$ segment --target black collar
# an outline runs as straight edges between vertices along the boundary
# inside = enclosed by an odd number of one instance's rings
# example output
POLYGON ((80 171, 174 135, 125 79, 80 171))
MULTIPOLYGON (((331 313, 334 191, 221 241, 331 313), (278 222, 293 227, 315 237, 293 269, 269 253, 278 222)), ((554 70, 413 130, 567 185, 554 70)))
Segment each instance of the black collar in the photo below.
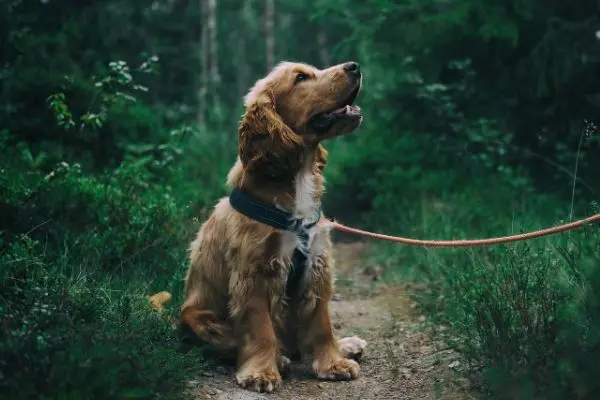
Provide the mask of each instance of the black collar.
POLYGON ((241 189, 234 189, 229 198, 231 206, 240 213, 254 220, 279 229, 295 233, 299 240, 299 245, 295 250, 293 254, 293 265, 292 270, 288 276, 286 288, 287 293, 290 297, 295 294, 297 289, 306 269, 306 263, 309 250, 309 230, 319 222, 321 215, 321 210, 319 209, 311 220, 295 218, 292 213, 277 208, 269 204, 263 202, 253 197, 241 189))
POLYGON ((229 199, 231 204, 234 209, 250 218, 275 228, 297 233, 308 230, 317 224, 320 219, 321 213, 320 208, 311 220, 295 218, 292 213, 280 209, 276 207, 261 201, 253 197, 246 192, 240 189, 234 189, 231 194, 229 199))

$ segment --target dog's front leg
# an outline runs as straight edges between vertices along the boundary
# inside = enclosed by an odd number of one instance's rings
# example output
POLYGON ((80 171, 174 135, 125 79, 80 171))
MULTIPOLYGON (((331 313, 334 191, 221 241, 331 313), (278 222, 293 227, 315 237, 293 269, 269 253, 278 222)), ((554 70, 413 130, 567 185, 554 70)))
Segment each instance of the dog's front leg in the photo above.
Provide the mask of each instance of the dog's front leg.
POLYGON ((301 304, 300 314, 301 326, 307 326, 307 331, 301 346, 304 353, 309 353, 313 360, 312 367, 317 376, 322 379, 335 380, 349 380, 358 378, 359 368, 358 362, 344 357, 334 336, 329 314, 329 302, 333 291, 331 264, 328 256, 324 255, 317 258, 313 267, 314 271, 313 283, 306 291, 301 304))
POLYGON ((237 282, 232 293, 232 310, 238 336, 240 340, 240 345, 238 357, 238 369, 236 376, 238 384, 242 387, 261 392, 273 392, 281 383, 281 378, 277 364, 279 347, 271 317, 271 310, 274 280, 261 276, 253 276, 237 282))

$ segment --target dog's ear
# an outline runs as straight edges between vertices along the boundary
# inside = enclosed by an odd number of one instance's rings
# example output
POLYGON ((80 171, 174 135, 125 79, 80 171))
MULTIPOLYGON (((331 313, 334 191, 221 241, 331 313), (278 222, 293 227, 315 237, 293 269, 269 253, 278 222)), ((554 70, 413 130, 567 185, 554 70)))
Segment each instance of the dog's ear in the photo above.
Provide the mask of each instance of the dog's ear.
POLYGON ((256 98, 247 108, 241 120, 239 127, 239 151, 240 159, 246 170, 251 171, 260 170, 271 175, 278 175, 293 167, 301 152, 299 151, 304 144, 303 138, 287 126, 276 111, 273 97, 267 93, 263 93, 256 98))

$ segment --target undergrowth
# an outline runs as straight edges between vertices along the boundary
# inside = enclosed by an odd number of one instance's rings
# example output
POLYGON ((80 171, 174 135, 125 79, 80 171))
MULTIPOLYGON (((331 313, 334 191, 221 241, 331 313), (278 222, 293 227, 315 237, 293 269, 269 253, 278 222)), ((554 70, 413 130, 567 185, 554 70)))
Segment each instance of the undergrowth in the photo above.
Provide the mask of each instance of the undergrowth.
MULTIPOLYGON (((184 384, 207 365, 201 347, 183 348, 174 326, 178 317, 186 268, 186 248, 208 208, 224 190, 223 176, 233 157, 229 152, 216 151, 215 138, 204 131, 184 125, 170 130, 148 106, 128 98, 123 100, 105 87, 98 92, 103 101, 99 112, 76 115, 69 110, 70 97, 55 95, 49 97, 49 107, 68 138, 94 138, 95 146, 72 152, 58 140, 28 142, 13 132, 0 131, 0 348, 0 398, 79 399, 94 398, 177 398, 182 396, 184 384), (174 295, 167 308, 160 313, 151 309, 147 297, 164 289, 174 295), (133 140, 126 136, 139 134, 146 125, 152 125, 153 138, 133 140), (101 129, 107 125, 109 132, 103 136, 101 129)), ((128 88, 132 84, 126 64, 111 63, 112 72, 102 82, 126 81, 128 88)))
MULTIPOLYGON (((431 315, 434 332, 445 338, 465 358, 468 368, 462 372, 469 375, 476 381, 481 377, 482 389, 495 398, 597 398, 600 386, 597 382, 600 330, 599 298, 600 294, 600 233, 596 226, 591 225, 577 231, 506 245, 461 249, 440 249, 378 244, 372 255, 374 261, 383 265, 388 280, 406 282, 406 278, 419 283, 413 295, 423 309, 431 315)), ((488 178, 459 192, 450 190, 436 198, 423 196, 417 207, 408 204, 387 223, 377 223, 378 227, 406 236, 440 239, 487 237, 523 232, 564 222, 569 214, 568 205, 560 208, 557 200, 534 193, 526 194, 511 188, 501 179, 488 178), (487 189, 493 185, 493 193, 487 189)), ((581 209, 579 215, 583 217, 599 210, 593 205, 581 209)))
POLYGON ((161 396, 178 397, 185 379, 205 366, 199 354, 184 354, 172 324, 175 318, 185 270, 185 244, 194 226, 187 214, 188 210, 164 185, 154 184, 145 167, 127 162, 110 175, 90 175, 64 162, 48 174, 33 170, 17 170, 24 165, 4 151, 0 168, 1 199, 0 310, 2 329, 0 333, 0 392, 3 398, 147 398, 161 396), (159 314, 150 308, 146 297, 160 290, 169 290, 175 297, 170 308, 159 314))

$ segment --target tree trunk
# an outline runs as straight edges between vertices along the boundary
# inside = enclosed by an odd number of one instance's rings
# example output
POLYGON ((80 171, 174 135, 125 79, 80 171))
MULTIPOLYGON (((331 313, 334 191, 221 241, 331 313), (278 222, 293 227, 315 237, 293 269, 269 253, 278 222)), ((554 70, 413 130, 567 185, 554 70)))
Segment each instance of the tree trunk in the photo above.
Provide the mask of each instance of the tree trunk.
POLYGON ((275 7, 274 0, 266 0, 265 15, 265 24, 266 46, 266 53, 267 69, 270 70, 274 67, 274 62, 275 54, 274 56, 275 46, 274 29, 275 7))
POLYGON ((213 85, 217 82, 219 78, 218 67, 218 53, 217 30, 216 11, 217 13, 217 0, 208 0, 208 19, 210 63, 210 78, 213 85))
POLYGON ((208 40, 207 7, 206 0, 199 0, 200 10, 200 15, 201 33, 199 50, 200 62, 200 74, 198 96, 198 115, 197 119, 201 129, 204 129, 206 123, 205 118, 207 106, 207 96, 208 90, 209 70, 208 63, 209 59, 208 55, 208 40))
POLYGON ((326 68, 330 66, 330 59, 327 38, 325 31, 322 26, 319 30, 317 37, 317 41, 319 50, 319 56, 321 64, 321 68, 326 68))
POLYGON ((246 38, 252 35, 247 19, 251 17, 252 9, 252 0, 245 0, 243 5, 240 10, 239 17, 237 44, 237 53, 240 61, 237 65, 237 88, 238 98, 242 99, 248 89, 248 64, 246 61, 246 47, 247 43, 246 38))

